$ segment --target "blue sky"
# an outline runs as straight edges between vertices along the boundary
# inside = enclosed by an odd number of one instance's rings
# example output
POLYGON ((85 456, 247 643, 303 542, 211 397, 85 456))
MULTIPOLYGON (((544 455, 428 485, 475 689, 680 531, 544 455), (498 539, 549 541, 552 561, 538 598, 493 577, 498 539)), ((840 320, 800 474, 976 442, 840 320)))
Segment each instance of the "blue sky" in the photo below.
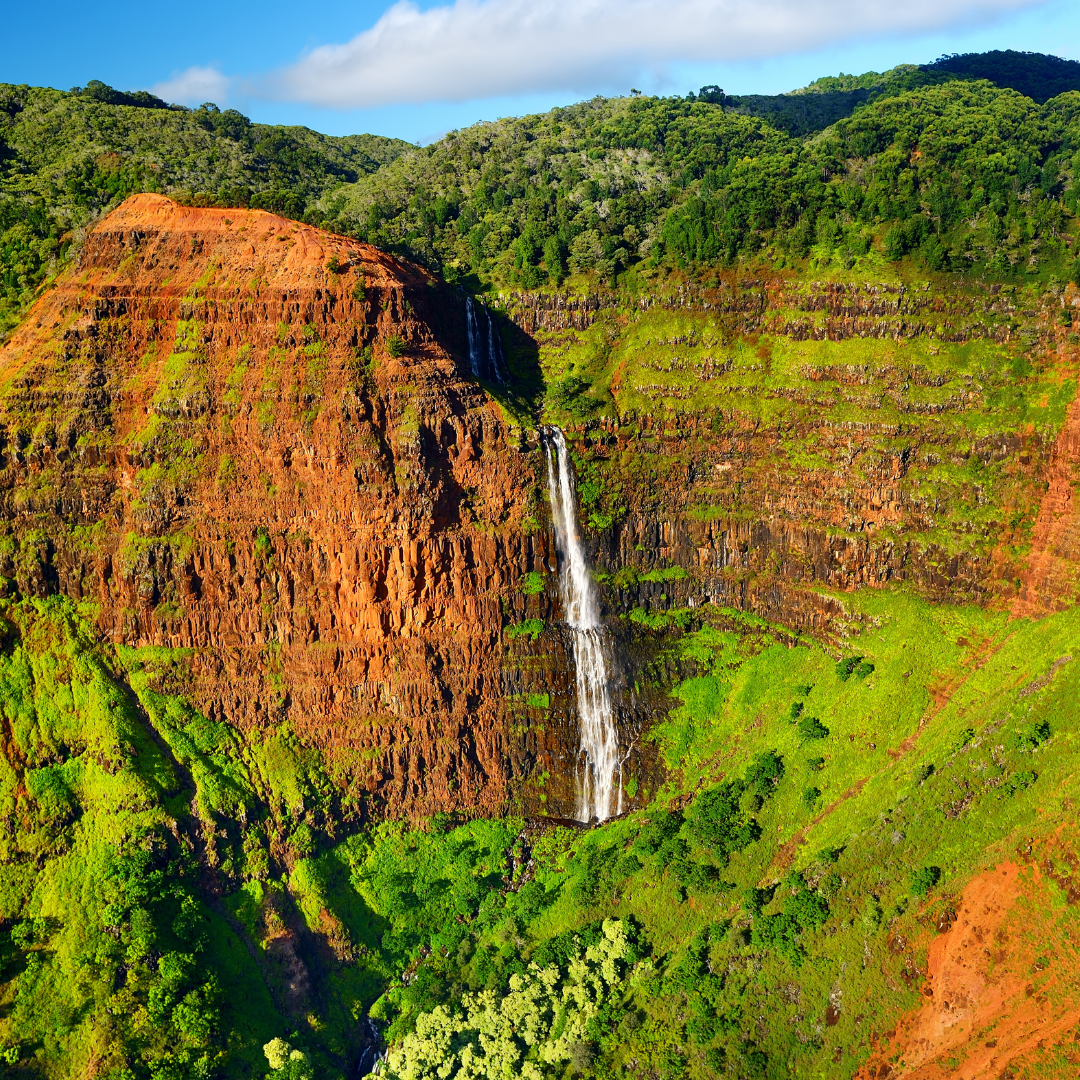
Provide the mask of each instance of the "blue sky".
POLYGON ((211 99, 266 122, 301 123, 335 135, 366 131, 424 142, 478 120, 537 111, 602 93, 626 94, 632 85, 648 93, 680 93, 713 82, 733 93, 775 93, 803 85, 819 75, 885 69, 898 63, 930 61, 943 53, 1003 48, 1028 49, 1080 60, 1080 4, 1073 0, 670 0, 438 0, 418 4, 331 0, 213 3, 197 0, 182 6, 115 0, 106 8, 61 0, 45 6, 22 3, 7 15, 0 45, 0 81, 70 88, 96 77, 121 89, 156 88, 170 99, 193 105, 211 99))

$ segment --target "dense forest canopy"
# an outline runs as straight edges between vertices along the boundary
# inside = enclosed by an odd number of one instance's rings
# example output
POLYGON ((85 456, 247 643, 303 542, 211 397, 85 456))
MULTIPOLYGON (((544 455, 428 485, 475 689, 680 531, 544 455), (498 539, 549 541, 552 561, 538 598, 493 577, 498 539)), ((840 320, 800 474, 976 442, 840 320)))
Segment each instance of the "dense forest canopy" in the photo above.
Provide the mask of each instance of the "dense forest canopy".
POLYGON ((971 79, 986 79, 1000 86, 1012 88, 1041 103, 1068 91, 1080 89, 1080 62, 1049 55, 1009 50, 995 50, 984 53, 958 54, 946 55, 919 69, 930 74, 942 74, 971 79))
POLYGON ((790 95, 735 97, 713 86, 683 97, 599 98, 545 114, 474 125, 424 148, 373 136, 327 137, 303 128, 254 124, 233 109, 172 107, 144 92, 121 92, 96 81, 69 92, 4 85, 0 91, 0 321, 8 327, 41 283, 62 264, 80 229, 135 190, 156 190, 202 204, 262 206, 385 246, 455 278, 536 287, 582 273, 611 284, 627 269, 686 269, 758 257, 782 266, 823 251, 847 266, 874 250, 894 259, 911 254, 930 271, 965 270, 1000 279, 1030 272, 1070 273, 1061 230, 1075 208, 1080 64, 1034 54, 1002 52, 942 58, 932 64, 821 79, 790 95))
POLYGON ((481 277, 535 287, 573 273, 593 273, 608 281, 631 267, 684 269, 759 257, 781 266, 825 248, 846 265, 873 249, 895 259, 913 252, 929 270, 973 270, 999 278, 1064 261, 1063 227, 1076 202, 1074 177, 1080 95, 1075 90, 1041 106, 1015 91, 977 82, 955 80, 877 99, 815 136, 797 140, 760 119, 706 101, 674 98, 599 99, 551 113, 456 131, 432 147, 411 151, 381 170, 329 195, 321 203, 329 224, 451 272, 472 271, 481 277))

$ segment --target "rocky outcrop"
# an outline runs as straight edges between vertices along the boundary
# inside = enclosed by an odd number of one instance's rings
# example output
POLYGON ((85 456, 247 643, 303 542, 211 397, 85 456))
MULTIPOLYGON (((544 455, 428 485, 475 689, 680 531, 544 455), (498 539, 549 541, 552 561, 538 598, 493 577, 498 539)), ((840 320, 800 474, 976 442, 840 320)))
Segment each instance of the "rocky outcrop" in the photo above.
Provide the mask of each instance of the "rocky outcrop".
MULTIPOLYGON (((974 305, 966 298, 900 284, 886 283, 795 282, 782 273, 767 279, 741 278, 729 273, 710 286, 686 282, 672 290, 638 296, 632 305, 641 312, 653 308, 708 312, 722 320, 733 334, 773 333, 799 340, 843 341, 852 338, 903 340, 925 336, 937 341, 960 342, 982 339, 1002 344, 1010 340, 1019 314, 1010 295, 999 295, 998 287, 989 287, 982 302, 974 305)), ((499 304, 527 334, 591 328, 600 312, 626 308, 627 298, 613 292, 549 294, 518 291, 499 296, 499 304)))
POLYGON ((90 235, 76 267, 56 282, 0 355, 3 385, 0 505, 8 531, 0 566, 11 590, 40 595, 56 590, 97 605, 99 630, 115 642, 189 650, 190 693, 203 711, 246 729, 270 729, 286 721, 300 737, 325 749, 347 787, 390 810, 468 807, 492 813, 508 804, 512 781, 542 765, 545 750, 520 732, 511 737, 504 688, 504 626, 514 618, 518 578, 550 558, 545 537, 524 529, 521 493, 536 486, 535 460, 495 403, 464 371, 460 302, 420 271, 373 249, 261 212, 185 208, 149 194, 129 199, 90 235))

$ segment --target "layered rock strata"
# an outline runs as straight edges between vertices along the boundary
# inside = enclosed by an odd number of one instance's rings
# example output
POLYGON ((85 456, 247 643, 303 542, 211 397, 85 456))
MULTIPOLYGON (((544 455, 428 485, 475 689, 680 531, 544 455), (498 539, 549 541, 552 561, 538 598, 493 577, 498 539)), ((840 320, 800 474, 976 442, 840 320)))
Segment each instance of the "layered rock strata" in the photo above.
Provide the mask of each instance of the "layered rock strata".
POLYGON ((76 267, 56 282, 0 354, 3 403, 0 511, 8 530, 0 571, 24 596, 59 591, 95 605, 100 632, 119 644, 189 650, 190 693, 203 712, 244 728, 271 728, 287 720, 297 735, 328 750, 345 784, 391 810, 466 807, 493 812, 507 805, 512 778, 536 766, 536 740, 511 736, 505 703, 503 630, 519 577, 551 557, 545 537, 522 528, 522 492, 537 484, 533 461, 493 400, 463 373, 461 305, 422 272, 375 250, 263 212, 184 208, 160 196, 130 198, 89 236, 76 267))
MULTIPOLYGON (((578 739, 570 643, 561 629, 554 552, 539 443, 470 374, 464 299, 423 272, 373 248, 262 212, 185 208, 157 195, 131 197, 89 235, 77 265, 56 280, 0 354, 0 589, 27 597, 60 592, 86 604, 103 635, 117 644, 174 648, 186 675, 173 689, 188 694, 207 715, 256 733, 287 728, 322 751, 339 784, 373 812, 573 812, 578 739)), ((621 746, 634 748, 626 766, 646 798, 662 777, 654 745, 639 734, 671 705, 662 688, 683 673, 661 634, 623 616, 631 610, 726 604, 826 638, 848 617, 836 592, 904 580, 933 596, 991 597, 1014 568, 976 546, 950 552, 921 541, 938 509, 907 475, 952 450, 933 420, 892 432, 847 425, 818 436, 838 464, 862 454, 860 469, 779 467, 789 430, 718 410, 674 416, 630 415, 582 424, 574 436, 583 469, 605 461, 622 507, 614 523, 593 522, 586 539, 615 646, 614 697, 621 746)), ((1025 581, 1024 614, 1070 566, 1075 408, 1052 453, 1051 487, 1035 534, 1041 560, 1025 581)), ((1050 447, 1044 432, 990 435, 967 451, 1034 492, 1050 447)), ((953 318, 954 310, 927 297, 807 289, 802 305, 854 306, 842 317, 953 318)), ((527 378, 537 347, 520 326, 505 325, 510 366, 527 378)), ((858 365, 814 370, 819 377, 855 387, 869 376, 858 365)))

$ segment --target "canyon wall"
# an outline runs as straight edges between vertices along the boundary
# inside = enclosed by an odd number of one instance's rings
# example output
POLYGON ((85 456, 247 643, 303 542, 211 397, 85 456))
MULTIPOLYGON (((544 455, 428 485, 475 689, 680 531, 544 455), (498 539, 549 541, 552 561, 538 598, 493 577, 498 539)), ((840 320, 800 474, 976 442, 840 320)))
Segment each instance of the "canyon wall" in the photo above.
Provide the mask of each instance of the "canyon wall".
MULTIPOLYGON (((373 813, 520 809, 566 816, 573 809, 577 740, 569 646, 561 630, 541 454, 529 409, 470 378, 463 296, 384 252, 260 211, 185 208, 158 195, 130 198, 90 234, 75 266, 56 279, 0 354, 0 586, 10 596, 70 595, 115 645, 167 647, 179 658, 172 690, 188 694, 206 715, 257 733, 287 727, 324 753, 338 782, 373 813), (543 633, 520 631, 531 618, 543 633)), ((840 592, 906 580, 930 595, 990 598, 1014 565, 977 547, 946 549, 908 535, 931 526, 935 508, 910 479, 955 442, 924 407, 909 424, 828 424, 812 416, 814 401, 791 398, 805 419, 768 426, 731 410, 631 413, 576 425, 578 461, 618 464, 621 512, 587 532, 607 616, 713 603, 741 608, 826 639, 845 614, 840 592), (813 436, 833 456, 828 468, 776 467, 786 442, 813 436), (664 462, 664 472, 634 471, 642 461, 664 462)), ((789 283, 670 299, 750 320, 756 334, 767 317, 796 341, 795 321, 826 307, 832 334, 844 319, 874 338, 963 320, 958 302, 900 290, 802 288, 789 283)), ((617 712, 643 796, 663 778, 653 745, 637 736, 672 705, 662 689, 676 674, 659 633, 618 618, 617 712)), ((534 333, 592 322, 602 303, 519 296, 503 302, 517 326, 504 325, 514 368, 538 387, 534 333)), ((1035 429, 987 439, 966 450, 1035 488, 1054 443, 1035 429)), ((881 381, 881 374, 845 367, 813 372, 843 388, 881 381)), ((1008 300, 987 297, 985 317, 1013 317, 1008 300)), ((1008 324, 977 332, 962 333, 998 342, 1014 332, 1008 324)), ((899 370, 888 377, 899 402, 912 377, 899 370)))
POLYGON ((247 729, 289 724, 299 737, 325 749, 347 785, 390 809, 502 809, 514 778, 532 771, 545 740, 511 737, 505 698, 503 626, 520 576, 552 557, 546 536, 523 529, 521 491, 536 484, 536 460, 493 400, 463 373, 464 329, 458 296, 439 290, 429 276, 378 251, 263 212, 183 208, 159 196, 132 197, 91 234, 76 265, 45 294, 2 353, 3 412, 0 511, 7 532, 0 568, 9 591, 33 596, 58 591, 92 605, 101 634, 116 643, 186 650, 187 690, 204 713, 247 729))

